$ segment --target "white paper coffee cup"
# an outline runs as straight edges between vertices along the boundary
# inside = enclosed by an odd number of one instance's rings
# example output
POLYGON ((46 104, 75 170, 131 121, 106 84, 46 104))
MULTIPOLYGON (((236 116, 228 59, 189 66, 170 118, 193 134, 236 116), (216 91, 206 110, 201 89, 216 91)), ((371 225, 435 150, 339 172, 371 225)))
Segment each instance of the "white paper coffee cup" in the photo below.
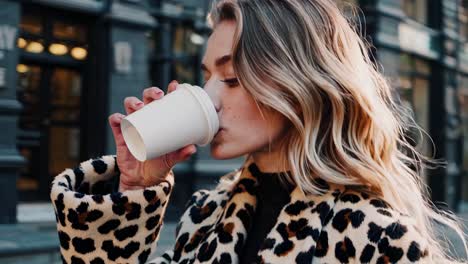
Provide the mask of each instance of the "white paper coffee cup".
POLYGON ((200 146, 204 146, 211 142, 219 128, 219 122, 216 110, 209 96, 202 88, 188 84, 179 84, 176 90, 166 95, 162 98, 154 101, 145 106, 141 109, 129 115, 121 121, 121 126, 122 134, 128 148, 132 154, 137 160, 142 161, 155 158, 174 151, 191 144, 196 144, 200 146))

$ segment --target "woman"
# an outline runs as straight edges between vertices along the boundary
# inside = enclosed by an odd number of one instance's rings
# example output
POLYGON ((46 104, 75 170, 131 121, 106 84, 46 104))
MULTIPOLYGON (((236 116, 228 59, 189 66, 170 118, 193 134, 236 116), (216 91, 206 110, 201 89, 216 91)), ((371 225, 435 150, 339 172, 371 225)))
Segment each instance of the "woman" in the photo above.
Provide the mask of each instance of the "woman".
MULTIPOLYGON (((404 130, 412 123, 405 123, 406 112, 394 102, 389 85, 371 62, 365 45, 331 0, 221 0, 214 3, 208 19, 214 30, 209 39, 202 66, 206 81, 204 88, 215 104, 222 128, 211 144, 211 155, 218 160, 246 156, 245 162, 241 168, 221 178, 219 185, 213 190, 200 190, 192 196, 178 225, 174 249, 148 263, 377 263, 410 262, 445 263, 449 261, 434 234, 432 219, 447 224, 462 234, 456 222, 433 211, 423 196, 421 177, 410 166, 418 168, 424 159, 404 138, 404 130)), ((171 168, 176 164, 189 158, 197 149, 191 145, 153 160, 140 163, 131 156, 122 138, 120 128, 121 113, 109 117, 117 147, 117 156, 107 156, 82 163, 78 168, 66 170, 54 179, 51 195, 56 210, 62 257, 66 263, 145 263, 155 247, 174 180, 171 168), (119 175, 119 191, 112 192, 112 179, 119 175)), ((136 98, 125 98, 125 108, 128 115, 164 95, 157 87, 144 90, 142 102, 136 98)), ((168 92, 175 90, 177 82, 169 84, 168 92)))

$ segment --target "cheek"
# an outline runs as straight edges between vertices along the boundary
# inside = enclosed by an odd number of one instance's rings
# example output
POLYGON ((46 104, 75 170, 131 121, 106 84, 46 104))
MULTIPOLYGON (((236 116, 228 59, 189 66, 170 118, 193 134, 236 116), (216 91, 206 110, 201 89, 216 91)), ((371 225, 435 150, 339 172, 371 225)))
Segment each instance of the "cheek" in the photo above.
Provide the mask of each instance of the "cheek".
POLYGON ((271 120, 269 125, 264 119, 254 100, 245 92, 240 94, 231 94, 228 101, 224 101, 224 111, 222 114, 222 121, 227 129, 222 136, 215 139, 211 144, 211 152, 213 157, 220 159, 229 158, 239 156, 265 148, 270 140, 274 143, 280 132, 284 127, 281 120, 278 115, 272 115, 268 110, 263 110, 264 117, 268 120, 271 120))
POLYGON ((232 117, 233 121, 228 129, 212 141, 211 145, 211 154, 214 159, 229 159, 238 157, 256 151, 264 146, 268 141, 268 137, 265 129, 259 126, 259 122, 254 122, 254 120, 243 118, 239 115, 234 114, 232 117))

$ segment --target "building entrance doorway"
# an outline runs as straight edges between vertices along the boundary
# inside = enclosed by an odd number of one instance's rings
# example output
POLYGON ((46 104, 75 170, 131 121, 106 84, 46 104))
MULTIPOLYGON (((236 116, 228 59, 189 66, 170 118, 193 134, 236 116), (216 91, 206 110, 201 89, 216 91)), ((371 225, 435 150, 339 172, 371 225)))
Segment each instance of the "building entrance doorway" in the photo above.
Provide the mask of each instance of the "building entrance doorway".
POLYGON ((83 136, 86 131, 86 121, 87 109, 84 98, 88 95, 83 85, 86 74, 86 69, 88 53, 89 27, 87 22, 72 14, 66 15, 58 10, 46 9, 38 5, 23 5, 20 24, 20 33, 17 43, 20 53, 20 58, 17 67, 17 98, 23 107, 18 122, 17 146, 18 150, 26 159, 26 164, 20 171, 17 183, 17 187, 20 201, 44 201, 49 199, 50 184, 54 176, 66 168, 76 166, 84 156, 83 152, 86 147, 83 143, 83 136))
POLYGON ((76 166, 80 160, 80 143, 82 124, 81 120, 82 96, 82 75, 79 70, 45 65, 19 64, 18 68, 19 74, 17 95, 19 100, 24 106, 18 122, 19 127, 17 148, 27 161, 27 165, 21 170, 17 183, 19 197, 22 201, 47 199, 51 180, 56 175, 61 172, 64 168, 76 166))

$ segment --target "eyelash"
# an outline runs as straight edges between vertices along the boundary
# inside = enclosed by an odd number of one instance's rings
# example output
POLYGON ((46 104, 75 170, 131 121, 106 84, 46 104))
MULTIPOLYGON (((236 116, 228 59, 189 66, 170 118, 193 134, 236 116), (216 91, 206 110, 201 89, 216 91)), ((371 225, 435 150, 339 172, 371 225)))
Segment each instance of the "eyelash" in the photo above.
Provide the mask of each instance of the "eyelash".
MULTIPOLYGON (((239 85, 238 79, 236 78, 232 78, 230 79, 220 80, 220 81, 225 83, 230 87, 235 87, 239 85)), ((205 86, 207 82, 205 81, 203 84, 203 86, 205 86)))
POLYGON ((220 80, 225 83, 230 87, 234 87, 238 86, 239 83, 237 78, 231 78, 233 79, 220 80))

